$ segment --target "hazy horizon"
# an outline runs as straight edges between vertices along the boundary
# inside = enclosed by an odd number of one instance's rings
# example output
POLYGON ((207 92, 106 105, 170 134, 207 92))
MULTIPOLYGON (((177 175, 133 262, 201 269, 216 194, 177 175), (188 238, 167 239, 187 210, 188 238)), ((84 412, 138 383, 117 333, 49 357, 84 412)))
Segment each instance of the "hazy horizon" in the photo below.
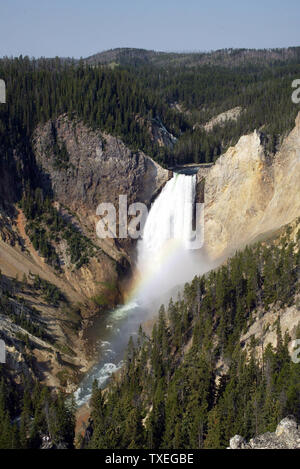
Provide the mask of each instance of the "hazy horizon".
POLYGON ((189 0, 184 4, 178 0, 172 0, 146 2, 145 0, 112 0, 108 3, 100 0, 86 0, 84 3, 78 0, 54 0, 50 2, 11 0, 0 7, 0 56, 58 57, 87 57, 106 50, 128 47, 165 52, 189 53, 198 52, 208 52, 225 48, 268 49, 290 47, 296 47, 299 43, 299 34, 298 19, 300 15, 300 3, 295 0, 288 0, 283 4, 278 0, 254 0, 245 4, 235 0, 222 1, 218 0, 212 3, 196 0, 189 0))
POLYGON ((43 55, 39 56, 32 56, 23 54, 15 55, 4 55, 0 56, 0 58, 8 57, 9 58, 16 58, 20 56, 25 57, 27 56, 31 59, 38 59, 42 58, 51 59, 58 57, 62 59, 72 59, 76 60, 85 59, 97 54, 99 54, 111 51, 118 49, 129 49, 144 50, 149 52, 179 54, 207 54, 227 49, 238 50, 238 49, 255 50, 269 50, 284 49, 300 47, 300 43, 299 45, 292 45, 281 47, 264 48, 262 47, 253 48, 241 47, 217 49, 205 50, 163 50, 147 49, 139 47, 116 47, 92 52, 94 53, 86 54, 83 56, 78 57, 72 56, 62 56, 58 55, 54 56, 47 56, 43 55))

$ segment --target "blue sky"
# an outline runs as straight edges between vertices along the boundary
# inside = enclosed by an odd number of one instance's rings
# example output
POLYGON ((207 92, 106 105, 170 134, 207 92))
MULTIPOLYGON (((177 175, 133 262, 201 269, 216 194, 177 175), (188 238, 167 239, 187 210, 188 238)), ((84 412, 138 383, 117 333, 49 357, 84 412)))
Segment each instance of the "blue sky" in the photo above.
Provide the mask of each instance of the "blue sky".
POLYGON ((106 0, 2 0, 0 4, 0 56, 9 55, 17 56, 21 54, 32 56, 62 56, 85 57, 99 51, 117 47, 139 47, 149 49, 171 51, 197 51, 212 50, 227 47, 242 47, 261 48, 295 46, 300 44, 300 0, 253 0, 249 1, 239 0, 222 1, 218 0, 106 0))

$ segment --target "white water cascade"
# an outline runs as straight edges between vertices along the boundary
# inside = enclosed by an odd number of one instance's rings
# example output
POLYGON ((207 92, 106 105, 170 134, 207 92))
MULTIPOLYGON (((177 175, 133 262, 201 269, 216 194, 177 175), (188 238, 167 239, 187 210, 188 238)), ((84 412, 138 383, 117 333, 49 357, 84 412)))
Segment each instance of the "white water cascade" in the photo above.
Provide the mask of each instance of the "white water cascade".
POLYGON ((190 176, 182 174, 176 174, 167 183, 153 204, 144 227, 143 238, 138 244, 138 258, 137 267, 142 279, 140 287, 137 292, 137 297, 142 301, 161 295, 174 286, 191 279, 197 271, 197 267, 193 261, 193 252, 189 249, 192 236, 193 206, 195 201, 196 181, 196 175, 190 176))
POLYGON ((98 325, 92 327, 97 333, 99 349, 101 349, 100 360, 85 377, 75 395, 78 404, 82 404, 88 400, 91 394, 92 383, 96 378, 101 388, 105 385, 109 376, 122 365, 122 357, 130 336, 134 336, 138 332, 139 325, 154 315, 157 307, 174 293, 171 289, 184 283, 205 270, 195 251, 189 249, 192 232, 193 206, 195 200, 196 176, 190 176, 182 174, 176 174, 167 183, 152 205, 144 227, 143 239, 138 242, 138 250, 137 269, 139 276, 130 301, 100 319, 98 325))

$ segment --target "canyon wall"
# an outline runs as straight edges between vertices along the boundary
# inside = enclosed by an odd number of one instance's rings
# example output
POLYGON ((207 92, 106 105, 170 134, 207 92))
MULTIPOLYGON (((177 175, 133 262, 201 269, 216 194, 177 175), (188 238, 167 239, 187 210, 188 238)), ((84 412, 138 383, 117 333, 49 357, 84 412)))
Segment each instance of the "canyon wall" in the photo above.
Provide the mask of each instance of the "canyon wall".
MULTIPOLYGON (((102 202, 112 202, 117 209, 120 194, 128 196, 128 204, 135 202, 145 202, 148 206, 169 178, 169 173, 140 151, 131 151, 120 139, 92 130, 76 119, 71 121, 63 115, 36 128, 32 143, 33 152, 35 159, 27 169, 40 186, 50 195, 59 214, 93 245, 93 252, 88 261, 78 269, 70 260, 69 246, 65 240, 51 235, 51 244, 60 259, 60 272, 55 271, 35 248, 26 230, 27 221, 22 209, 14 204, 18 198, 16 187, 16 166, 22 167, 25 157, 16 154, 16 164, 6 167, 5 171, 0 172, 0 338, 6 342, 8 367, 16 381, 20 372, 29 376, 37 375, 42 382, 54 387, 62 386, 68 390, 74 389, 74 385, 91 364, 94 353, 84 334, 95 316, 99 316, 123 300, 123 293, 126 289, 125 281, 130 275, 134 244, 127 240, 99 239, 96 235, 96 224, 99 218, 96 214, 97 205, 102 202), (54 306, 34 285, 34 276, 49 282, 63 293, 66 301, 54 306), (32 334, 21 324, 19 318, 21 310, 32 324, 38 324, 46 330, 46 340, 39 339, 32 334), (24 341, 26 337, 29 344, 34 344, 30 366, 24 358, 24 341), (1 303, 2 291, 8 291, 10 296, 6 303, 1 303), (8 309, 12 311, 13 319, 8 314, 8 309)), ((39 228, 44 229, 39 220, 35 218, 34 222, 39 228)))
POLYGON ((168 172, 141 151, 132 151, 119 139, 110 135, 91 130, 80 121, 69 120, 65 114, 55 120, 37 128, 33 140, 36 159, 41 168, 42 182, 43 186, 53 191, 55 199, 75 210, 79 209, 84 206, 86 210, 96 212, 97 205, 101 202, 110 202, 118 204, 119 194, 127 194, 129 203, 138 201, 149 204, 153 196, 168 179, 168 172), (69 159, 63 168, 58 168, 55 162, 56 157, 54 146, 56 142, 60 145, 64 143, 67 150, 69 159))
MULTIPOLYGON (((300 112, 296 119, 295 127, 283 141, 279 152, 271 156, 265 154, 260 133, 256 131, 251 134, 241 137, 237 144, 220 157, 215 164, 207 173, 205 179, 205 245, 210 257, 216 258, 228 255, 238 248, 260 239, 300 216, 300 196, 299 191, 300 169, 300 112)), ((203 176, 199 172, 198 181, 203 176)))

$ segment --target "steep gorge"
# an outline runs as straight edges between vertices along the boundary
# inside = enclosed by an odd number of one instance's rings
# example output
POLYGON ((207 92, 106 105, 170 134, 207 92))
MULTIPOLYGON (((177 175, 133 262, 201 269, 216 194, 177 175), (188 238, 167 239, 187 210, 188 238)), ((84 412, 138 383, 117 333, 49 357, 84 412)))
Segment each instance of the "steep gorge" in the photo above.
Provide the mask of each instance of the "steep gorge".
MULTIPOLYGON (((122 289, 122 282, 127 276, 134 261, 134 244, 125 240, 99 240, 95 234, 96 208, 100 202, 111 202, 118 206, 118 194, 127 194, 129 203, 141 200, 149 206, 171 175, 141 151, 130 151, 118 138, 89 129, 79 120, 70 121, 65 114, 53 121, 38 126, 34 134, 33 146, 41 183, 44 190, 53 196, 58 211, 99 248, 99 253, 90 259, 89 263, 76 270, 70 265, 65 246, 56 246, 63 260, 62 274, 56 276, 47 264, 40 265, 23 250, 28 248, 13 218, 3 214, 1 221, 2 239, 0 249, 1 270, 4 275, 10 277, 32 273, 47 279, 59 286, 73 304, 78 301, 86 305, 81 312, 83 325, 86 318, 100 314, 96 306, 91 306, 90 298, 108 294, 107 285, 113 284, 122 289), (60 153, 56 148, 66 147, 65 161, 59 162, 60 153)), ((294 129, 284 140, 279 152, 275 155, 267 156, 259 132, 241 137, 238 143, 218 159, 215 165, 198 171, 198 183, 205 173, 205 250, 213 265, 217 265, 236 250, 244 245, 269 236, 280 227, 290 222, 300 215, 299 183, 300 167, 300 115, 298 115, 294 129)), ((45 321, 55 321, 57 310, 40 306, 43 311, 45 321)), ((74 351, 80 354, 79 367, 86 369, 88 365, 80 350, 85 347, 82 341, 74 351)), ((111 305, 121 300, 119 289, 118 298, 111 298, 111 305)), ((59 335, 62 341, 65 334, 60 331, 59 335)), ((53 363, 57 361, 57 356, 53 353, 53 363)), ((53 372, 49 367, 49 378, 53 372)), ((77 343, 73 336, 72 343, 77 343)))

